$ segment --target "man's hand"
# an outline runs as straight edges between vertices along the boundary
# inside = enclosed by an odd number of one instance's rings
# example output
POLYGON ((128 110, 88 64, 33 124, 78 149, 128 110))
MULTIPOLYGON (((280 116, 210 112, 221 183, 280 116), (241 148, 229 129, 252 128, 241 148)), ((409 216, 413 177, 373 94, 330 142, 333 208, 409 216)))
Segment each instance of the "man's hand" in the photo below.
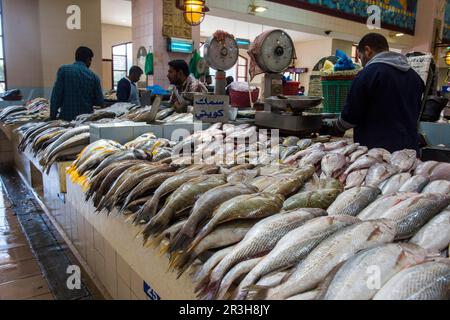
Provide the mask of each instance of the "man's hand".
POLYGON ((337 137, 342 137, 345 135, 345 131, 340 131, 337 125, 337 120, 333 120, 330 124, 330 122, 323 123, 320 133, 322 135, 329 135, 337 137))

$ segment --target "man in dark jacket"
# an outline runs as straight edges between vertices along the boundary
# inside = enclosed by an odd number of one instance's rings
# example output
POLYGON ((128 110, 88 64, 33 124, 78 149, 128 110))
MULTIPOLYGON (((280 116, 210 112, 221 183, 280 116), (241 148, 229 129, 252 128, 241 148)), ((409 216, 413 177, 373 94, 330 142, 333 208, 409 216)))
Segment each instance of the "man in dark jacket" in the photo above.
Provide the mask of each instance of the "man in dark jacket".
POLYGON ((375 33, 371 33, 362 38, 358 46, 358 53, 364 68, 354 80, 340 119, 333 124, 341 133, 354 127, 354 141, 370 148, 384 148, 391 152, 406 149, 412 149, 419 151, 418 121, 420 116, 421 102, 425 86, 421 78, 410 66, 405 56, 399 53, 389 52, 389 46, 385 37, 375 33))
POLYGON ((58 70, 57 77, 52 93, 50 118, 53 120, 59 118, 67 121, 71 121, 81 114, 88 114, 93 113, 93 107, 98 106, 102 107, 104 104, 104 98, 99 77, 89 69, 91 65, 94 54, 92 50, 86 47, 81 47, 77 49, 75 56, 76 62, 70 65, 64 65, 58 70))
POLYGON ((136 84, 140 79, 143 74, 143 70, 138 66, 134 66, 130 68, 128 77, 123 78, 119 81, 117 91, 117 97, 119 102, 125 102, 132 103, 136 105, 140 105, 139 92, 136 84))

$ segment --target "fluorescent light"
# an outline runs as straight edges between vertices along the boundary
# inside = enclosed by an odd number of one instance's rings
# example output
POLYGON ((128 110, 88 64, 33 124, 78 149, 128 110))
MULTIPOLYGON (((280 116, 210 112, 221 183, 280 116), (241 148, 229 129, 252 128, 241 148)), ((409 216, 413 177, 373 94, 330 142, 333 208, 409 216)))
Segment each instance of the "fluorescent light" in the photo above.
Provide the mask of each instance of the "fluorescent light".
POLYGON ((398 33, 394 36, 399 37, 400 37, 404 36, 404 33, 398 33))
POLYGON ((254 9, 255 12, 260 13, 265 12, 268 8, 266 7, 258 6, 257 5, 254 9))

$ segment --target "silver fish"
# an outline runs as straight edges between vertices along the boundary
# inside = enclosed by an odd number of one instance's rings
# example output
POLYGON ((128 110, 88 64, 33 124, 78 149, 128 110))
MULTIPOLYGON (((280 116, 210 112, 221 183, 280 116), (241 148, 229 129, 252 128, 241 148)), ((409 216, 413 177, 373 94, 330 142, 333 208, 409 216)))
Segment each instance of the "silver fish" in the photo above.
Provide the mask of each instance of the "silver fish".
POLYGON ((418 164, 414 172, 415 175, 422 175, 428 177, 430 176, 432 171, 436 166, 440 164, 439 162, 435 161, 428 161, 426 162, 425 162, 418 164))
POLYGON ((346 158, 344 155, 337 153, 329 153, 323 157, 321 161, 321 168, 326 178, 335 178, 337 177, 343 172, 347 162, 346 163, 346 158))
POLYGON ((367 174, 366 181, 366 185, 369 186, 377 187, 384 181, 394 175, 398 172, 396 168, 388 164, 384 163, 378 163, 371 166, 367 174))
POLYGON ((403 184, 399 190, 399 192, 421 192, 425 186, 429 183, 430 179, 426 177, 421 175, 416 175, 414 176, 413 176, 403 184))
POLYGON ((388 194, 397 193, 405 182, 409 179, 411 178, 411 174, 407 173, 402 173, 395 175, 388 179, 385 184, 381 186, 382 194, 384 195, 388 194))
POLYGON ((243 299, 246 295, 245 288, 257 282, 262 277, 272 272, 294 266, 307 256, 312 250, 326 238, 340 229, 351 225, 361 221, 356 218, 348 216, 337 216, 335 217, 319 217, 306 222, 305 224, 289 232, 280 240, 272 251, 252 270, 246 276, 239 285, 235 299, 243 299))
POLYGON ((450 195, 450 181, 444 180, 435 180, 427 185, 423 190, 422 193, 441 193, 445 194, 450 195))
POLYGON ((247 233, 245 237, 240 243, 236 245, 235 250, 224 258, 214 269, 211 274, 209 286, 203 291, 207 296, 207 298, 214 298, 216 294, 221 281, 226 272, 237 263, 264 255, 272 250, 280 239, 290 231, 302 225, 307 221, 313 218, 324 215, 325 211, 318 209, 311 209, 309 210, 301 210, 285 213, 278 214, 265 219, 259 222, 247 233))
POLYGON ((265 298, 273 300, 285 299, 294 295, 315 289, 333 268, 354 255, 359 251, 377 246, 385 243, 389 243, 393 241, 396 233, 395 223, 389 220, 375 220, 371 221, 360 222, 340 230, 320 243, 297 267, 293 274, 284 282, 280 285, 271 289, 257 287, 249 288, 251 297, 256 299, 265 298))
POLYGON ((410 241, 410 242, 418 245, 432 252, 439 252, 444 250, 449 247, 450 243, 450 209, 437 215, 418 231, 410 241))
POLYGON ((348 167, 345 171, 345 175, 347 175, 354 171, 358 171, 364 169, 368 169, 374 165, 380 162, 380 160, 376 158, 372 157, 368 155, 364 155, 359 158, 348 167))
POLYGON ((367 154, 368 150, 368 148, 364 146, 359 146, 361 147, 358 147, 356 151, 355 151, 349 155, 350 159, 350 161, 348 162, 352 163, 356 161, 357 159, 366 154, 367 154))
POLYGON ((398 170, 401 172, 406 172, 414 169, 417 158, 417 152, 414 150, 410 150, 406 149, 399 151, 395 152, 391 155, 390 164, 395 166, 400 169, 398 170))
POLYGON ((354 152, 360 145, 359 143, 355 143, 335 150, 333 152, 342 154, 346 156, 347 156, 354 152))
POLYGON ((318 290, 315 290, 311 291, 303 293, 287 298, 286 300, 290 300, 305 301, 316 300, 317 296, 318 296, 319 292, 318 290))
POLYGON ((351 189, 355 187, 359 187, 362 186, 367 175, 368 169, 361 169, 363 170, 359 170, 351 172, 346 178, 346 184, 345 188, 346 190, 351 189))
POLYGON ((327 211, 330 216, 337 215, 346 215, 355 216, 357 215, 380 195, 380 190, 376 188, 370 187, 358 187, 345 191, 342 194, 338 196, 334 203, 329 207, 327 211))
POLYGON ((391 157, 391 153, 385 149, 381 148, 376 148, 369 150, 367 154, 368 155, 375 158, 379 159, 381 161, 389 162, 391 157))
POLYGON ((324 289, 323 297, 319 296, 319 299, 330 300, 371 300, 378 290, 377 286, 371 286, 370 283, 372 275, 371 270, 377 267, 378 280, 377 285, 383 286, 397 273, 409 266, 424 262, 426 258, 426 253, 424 249, 414 245, 408 244, 386 244, 362 252, 349 259, 339 268, 335 274, 331 276, 331 283, 324 289))
POLYGON ((234 247, 235 246, 231 246, 220 250, 216 252, 202 265, 200 269, 197 270, 193 276, 193 282, 196 283, 200 283, 204 282, 204 280, 208 278, 213 268, 227 255, 233 251, 234 247))
POLYGON ((448 300, 450 297, 450 261, 447 259, 436 259, 436 260, 416 265, 401 271, 392 277, 378 292, 372 300, 448 300))
POLYGON ((386 211, 392 208, 400 203, 413 197, 419 195, 416 193, 401 193, 397 194, 392 194, 381 196, 362 211, 360 213, 357 217, 362 220, 368 220, 379 219, 384 215, 386 211))

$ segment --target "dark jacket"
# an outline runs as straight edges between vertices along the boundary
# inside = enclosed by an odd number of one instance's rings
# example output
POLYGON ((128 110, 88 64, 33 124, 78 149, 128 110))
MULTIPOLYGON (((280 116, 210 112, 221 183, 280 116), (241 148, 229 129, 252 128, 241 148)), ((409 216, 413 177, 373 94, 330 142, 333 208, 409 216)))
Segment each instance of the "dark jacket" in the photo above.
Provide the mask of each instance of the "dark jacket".
POLYGON ((419 151, 419 144, 418 123, 420 112, 422 96, 425 86, 419 75, 409 66, 406 57, 398 53, 386 52, 374 57, 353 82, 347 101, 342 113, 340 122, 348 127, 354 127, 354 141, 370 148, 384 148, 391 152, 406 149, 413 149, 419 151))
POLYGON ((130 97, 131 91, 131 82, 125 78, 123 78, 119 81, 117 89, 117 97, 119 102, 128 102, 130 97))

